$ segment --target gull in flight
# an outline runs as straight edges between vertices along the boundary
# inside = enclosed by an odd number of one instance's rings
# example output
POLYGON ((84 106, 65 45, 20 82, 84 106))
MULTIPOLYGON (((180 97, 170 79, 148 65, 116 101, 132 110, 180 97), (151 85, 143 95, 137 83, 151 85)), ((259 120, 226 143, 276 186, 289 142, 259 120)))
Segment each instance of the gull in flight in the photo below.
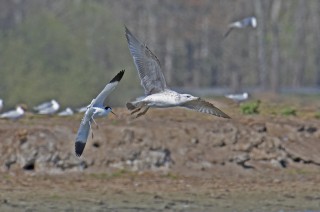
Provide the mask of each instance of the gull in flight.
POLYGON ((232 30, 236 28, 240 29, 248 27, 256 28, 257 26, 257 22, 256 18, 252 16, 253 17, 248 17, 238 21, 232 22, 234 23, 229 24, 229 28, 227 32, 225 33, 224 38, 226 38, 232 30))
MULTIPOLYGON (((92 122, 93 122, 98 126, 95 121, 95 118, 102 117, 106 117, 110 112, 114 114, 111 107, 103 105, 106 98, 115 88, 124 75, 125 70, 122 70, 109 82, 96 98, 92 100, 86 111, 82 120, 79 127, 75 143, 75 153, 78 158, 82 154, 86 144, 91 127, 92 122)), ((92 132, 92 136, 93 138, 93 134, 92 132)))
POLYGON ((3 101, 4 100, 0 99, 0 112, 3 108, 3 101))
POLYGON ((236 102, 239 103, 244 101, 248 99, 249 98, 249 94, 246 92, 245 92, 241 94, 231 94, 225 95, 225 97, 231 99, 236 102))
POLYGON ((151 52, 147 46, 139 42, 127 28, 125 27, 127 42, 128 40, 128 46, 141 81, 141 84, 145 91, 145 96, 139 97, 134 101, 126 103, 127 108, 132 111, 131 114, 137 113, 136 118, 146 113, 150 107, 162 108, 173 107, 178 106, 221 117, 226 118, 230 118, 229 116, 220 110, 212 104, 198 97, 193 96, 189 94, 181 94, 176 92, 172 90, 167 87, 165 79, 161 69, 160 63, 157 57, 151 52))
POLYGON ((70 116, 74 114, 73 110, 69 107, 66 108, 66 109, 58 113, 58 116, 70 116))
POLYGON ((57 101, 53 99, 54 100, 48 101, 50 102, 45 102, 39 105, 34 107, 33 109, 39 113, 37 114, 42 114, 51 115, 55 113, 59 110, 60 106, 58 102, 57 101))
POLYGON ((12 110, 4 113, 0 115, 0 118, 6 119, 17 120, 23 117, 24 113, 24 109, 20 106, 17 106, 15 110, 12 110))

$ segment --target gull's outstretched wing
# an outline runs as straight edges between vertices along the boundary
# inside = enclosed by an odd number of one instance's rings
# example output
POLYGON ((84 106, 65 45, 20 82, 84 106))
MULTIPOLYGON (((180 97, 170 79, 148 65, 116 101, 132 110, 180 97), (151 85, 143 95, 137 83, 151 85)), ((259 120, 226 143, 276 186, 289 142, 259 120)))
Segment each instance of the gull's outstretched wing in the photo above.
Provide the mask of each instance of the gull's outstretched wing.
POLYGON ((161 92, 166 88, 166 82, 163 73, 162 74, 160 63, 157 57, 151 52, 147 46, 139 42, 125 26, 126 36, 130 52, 133 58, 135 66, 138 71, 141 82, 141 84, 145 91, 145 94, 148 95, 161 92))
POLYGON ((86 144, 90 131, 91 120, 95 109, 90 106, 87 110, 80 124, 77 135, 75 143, 75 153, 78 158, 82 154, 86 144))
POLYGON ((247 17, 241 20, 233 22, 230 25, 229 23, 229 28, 227 32, 224 35, 224 37, 225 39, 234 28, 240 28, 238 29, 249 27, 256 28, 257 26, 257 21, 255 17, 253 16, 251 17, 247 17))
POLYGON ((230 118, 230 117, 212 104, 206 101, 199 98, 198 100, 193 100, 184 104, 180 105, 183 107, 185 107, 189 109, 195 110, 199 112, 205 113, 213 115, 220 117, 226 118, 230 118))
POLYGON ((106 98, 115 88, 118 84, 119 82, 122 78, 124 74, 125 70, 123 70, 119 72, 105 87, 95 99, 93 103, 93 106, 96 107, 103 107, 103 104, 106 98))

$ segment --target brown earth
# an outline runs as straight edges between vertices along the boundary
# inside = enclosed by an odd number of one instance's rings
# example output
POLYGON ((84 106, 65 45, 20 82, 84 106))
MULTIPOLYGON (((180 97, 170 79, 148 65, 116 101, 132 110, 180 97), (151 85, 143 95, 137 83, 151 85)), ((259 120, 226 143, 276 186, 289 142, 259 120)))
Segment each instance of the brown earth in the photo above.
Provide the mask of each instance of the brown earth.
POLYGON ((182 109, 150 110, 143 118, 131 119, 125 109, 115 108, 118 118, 111 115, 106 119, 98 119, 99 129, 94 128, 94 138, 90 138, 82 158, 77 158, 73 152, 75 135, 81 119, 81 115, 66 118, 33 116, 29 115, 17 122, 0 120, 0 211, 320 211, 320 155, 320 120, 310 117, 287 117, 276 115, 258 115, 244 116, 234 112, 234 108, 225 109, 232 116, 231 120, 219 118, 182 109))

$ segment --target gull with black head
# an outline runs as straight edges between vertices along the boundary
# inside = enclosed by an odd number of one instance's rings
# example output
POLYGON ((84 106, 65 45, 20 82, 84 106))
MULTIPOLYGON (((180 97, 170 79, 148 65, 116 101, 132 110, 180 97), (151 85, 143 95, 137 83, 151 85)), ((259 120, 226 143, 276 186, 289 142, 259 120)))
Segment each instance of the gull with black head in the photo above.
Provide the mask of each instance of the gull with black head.
MULTIPOLYGON (((92 122, 93 122, 98 126, 96 122, 95 123, 95 118, 104 117, 106 117, 110 112, 114 114, 111 107, 107 106, 104 106, 104 102, 107 97, 115 88, 124 75, 125 70, 122 70, 111 80, 99 94, 96 98, 91 101, 90 105, 88 105, 87 109, 81 122, 78 130, 77 135, 75 142, 75 153, 77 156, 81 156, 84 150, 90 131, 92 122)), ((93 138, 93 134, 92 132, 92 136, 93 138)))
POLYGON ((151 52, 147 46, 139 42, 128 29, 129 28, 125 27, 126 35, 128 46, 141 81, 141 84, 145 92, 145 96, 139 97, 135 100, 126 104, 127 108, 132 111, 131 114, 137 113, 136 118, 146 113, 150 107, 159 108, 175 107, 178 106, 221 117, 226 118, 230 118, 229 116, 210 103, 198 97, 193 96, 189 94, 181 94, 168 88, 163 74, 161 68, 158 58, 151 52))

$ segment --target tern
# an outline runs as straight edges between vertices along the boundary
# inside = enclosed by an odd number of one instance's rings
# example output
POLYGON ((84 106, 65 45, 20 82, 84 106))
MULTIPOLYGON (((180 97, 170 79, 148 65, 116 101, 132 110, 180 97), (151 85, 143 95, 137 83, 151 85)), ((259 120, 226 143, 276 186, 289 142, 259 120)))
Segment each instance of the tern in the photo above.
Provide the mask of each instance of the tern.
POLYGON ((20 106, 17 106, 15 110, 12 110, 4 113, 0 115, 0 118, 6 119, 17 120, 23 117, 24 113, 24 109, 20 106))
MULTIPOLYGON (((98 126, 95 121, 95 118, 102 117, 106 117, 110 112, 114 114, 112 111, 112 108, 108 106, 104 106, 104 102, 106 98, 115 88, 124 75, 125 70, 122 70, 109 82, 96 98, 91 101, 90 105, 88 105, 87 109, 81 122, 78 130, 76 139, 75 144, 75 153, 78 158, 82 154, 86 144, 91 127, 92 122, 93 122, 98 126)), ((92 132, 92 136, 93 138, 93 134, 92 132)))
POLYGON ((234 101, 239 103, 244 101, 248 99, 249 98, 249 94, 246 92, 245 92, 241 94, 231 94, 225 95, 225 97, 233 100, 234 101))
POLYGON ((198 97, 193 96, 189 94, 181 94, 168 88, 163 74, 161 68, 158 58, 151 52, 147 46, 139 42, 128 29, 129 28, 125 27, 127 42, 128 40, 128 46, 141 81, 141 84, 145 92, 145 96, 139 97, 135 100, 126 104, 127 108, 132 111, 131 114, 137 113, 136 118, 146 113, 150 107, 159 108, 175 107, 178 106, 221 117, 226 118, 230 118, 229 116, 210 103, 198 97), (143 112, 138 113, 139 111, 143 112))
POLYGON ((229 28, 227 32, 225 33, 224 38, 226 38, 232 30, 236 28, 240 29, 248 27, 256 28, 257 26, 257 22, 256 18, 252 16, 253 17, 248 17, 238 21, 232 22, 234 23, 229 24, 229 28))
POLYGON ((74 114, 73 110, 72 109, 68 107, 69 108, 67 108, 64 110, 58 113, 58 116, 70 116, 74 114))
POLYGON ((42 114, 51 115, 55 113, 59 110, 60 106, 58 102, 57 101, 53 99, 54 100, 48 101, 50 102, 45 102, 39 105, 34 107, 33 109, 37 111, 39 113, 37 114, 42 114))
POLYGON ((3 108, 3 101, 4 100, 0 99, 0 112, 3 108))

